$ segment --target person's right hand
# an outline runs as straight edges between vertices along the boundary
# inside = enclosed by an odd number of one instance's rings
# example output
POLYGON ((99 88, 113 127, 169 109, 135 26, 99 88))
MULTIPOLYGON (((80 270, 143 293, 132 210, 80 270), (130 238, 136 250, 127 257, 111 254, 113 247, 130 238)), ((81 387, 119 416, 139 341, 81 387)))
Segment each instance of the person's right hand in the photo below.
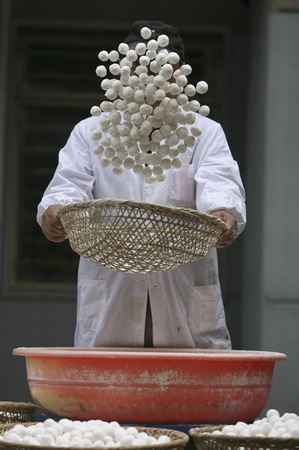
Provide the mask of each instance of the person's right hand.
POLYGON ((60 205, 51 205, 44 213, 42 217, 42 230, 44 234, 50 241, 57 242, 61 242, 65 240, 66 234, 62 225, 60 221, 57 216, 58 211, 64 206, 60 205))

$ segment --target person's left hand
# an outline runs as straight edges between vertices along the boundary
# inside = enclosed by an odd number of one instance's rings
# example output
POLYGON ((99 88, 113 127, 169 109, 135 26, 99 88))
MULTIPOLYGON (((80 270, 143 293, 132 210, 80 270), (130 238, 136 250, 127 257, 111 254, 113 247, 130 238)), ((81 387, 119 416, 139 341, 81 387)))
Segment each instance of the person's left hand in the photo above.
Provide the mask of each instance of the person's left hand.
POLYGON ((215 245, 215 247, 220 248, 224 247, 232 243, 233 241, 237 236, 238 227, 237 226, 237 222, 235 218, 232 214, 225 210, 216 210, 210 213, 212 215, 220 219, 224 222, 225 222, 228 227, 228 229, 221 234, 218 240, 215 245))

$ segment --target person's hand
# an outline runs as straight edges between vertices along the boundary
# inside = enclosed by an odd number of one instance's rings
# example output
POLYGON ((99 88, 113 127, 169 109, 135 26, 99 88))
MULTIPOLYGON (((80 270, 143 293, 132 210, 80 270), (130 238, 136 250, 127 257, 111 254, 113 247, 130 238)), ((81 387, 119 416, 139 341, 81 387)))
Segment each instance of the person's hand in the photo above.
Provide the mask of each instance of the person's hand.
POLYGON ((238 229, 237 226, 237 222, 235 218, 232 214, 225 210, 218 210, 211 212, 211 216, 212 215, 220 219, 224 222, 225 222, 228 227, 228 229, 221 234, 218 240, 215 245, 215 247, 220 248, 224 247, 232 243, 235 238, 237 237, 237 233, 238 229))
POLYGON ((51 205, 44 213, 42 217, 42 230, 44 234, 50 241, 57 242, 61 242, 65 240, 66 234, 62 225, 60 221, 57 216, 58 211, 62 208, 62 205, 51 205))

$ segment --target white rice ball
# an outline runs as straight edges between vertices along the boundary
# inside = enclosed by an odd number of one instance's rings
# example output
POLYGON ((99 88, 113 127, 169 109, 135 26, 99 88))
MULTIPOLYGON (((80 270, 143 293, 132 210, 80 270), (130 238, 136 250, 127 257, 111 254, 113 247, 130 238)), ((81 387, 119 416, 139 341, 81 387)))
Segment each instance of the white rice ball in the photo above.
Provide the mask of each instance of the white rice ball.
MULTIPOLYGON (((140 77, 141 74, 143 74, 147 75, 148 73, 148 69, 145 65, 141 65, 141 64, 137 66, 136 65, 135 72, 139 77, 139 81, 141 82, 140 77)), ((148 78, 147 76, 146 79, 148 78)))
POLYGON ((208 116, 210 112, 210 108, 206 105, 202 105, 201 107, 200 105, 199 112, 202 116, 208 116))
MULTIPOLYGON (((133 168, 133 172, 137 174, 141 174, 143 171, 143 166, 140 164, 135 164, 133 168)), ((135 443, 136 445, 136 440, 135 443)))
POLYGON ((186 146, 187 147, 193 147, 195 144, 195 140, 194 136, 188 136, 185 140, 184 138, 184 143, 186 146))
POLYGON ((131 49, 129 50, 128 51, 126 55, 127 60, 133 62, 137 60, 138 58, 138 56, 135 50, 131 49))
POLYGON ((93 106, 90 110, 90 114, 93 116, 99 116, 101 114, 101 110, 99 106, 93 106))
POLYGON ((185 94, 189 97, 193 97, 196 93, 196 89, 194 85, 190 84, 187 84, 184 89, 185 94))
POLYGON ((186 85, 188 81, 187 77, 184 75, 180 75, 176 78, 176 82, 178 86, 182 87, 186 86, 186 85))
POLYGON ((135 437, 133 435, 127 434, 126 434, 118 441, 121 447, 122 446, 132 446, 134 445, 135 437))
POLYGON ((169 146, 169 147, 177 145, 180 139, 179 137, 176 133, 172 133, 171 135, 166 138, 165 143, 165 144, 169 146))
POLYGON ((144 54, 146 51, 146 44, 144 43, 138 43, 135 48, 135 50, 138 56, 139 55, 144 55, 144 54))
POLYGON ((115 154, 115 152, 114 148, 110 147, 108 147, 104 152, 105 158, 111 159, 114 158, 115 154))
POLYGON ((144 55, 140 57, 139 60, 140 65, 144 66, 148 66, 150 63, 150 58, 148 56, 144 56, 144 55))
POLYGON ((163 158, 161 161, 161 167, 163 170, 167 170, 170 169, 172 161, 170 160, 172 159, 167 158, 163 158))
POLYGON ((192 126, 191 128, 191 132, 193 136, 197 137, 201 135, 202 131, 200 128, 201 127, 196 126, 192 126))
POLYGON ((162 47, 167 47, 169 43, 169 39, 167 35, 163 34, 159 36, 158 35, 157 41, 159 46, 162 47))
POLYGON ((123 163, 124 167, 127 169, 132 169, 134 166, 134 159, 129 157, 125 159, 123 163))
POLYGON ((189 103, 190 109, 191 111, 195 111, 193 112, 199 111, 200 107, 200 103, 196 100, 191 100, 189 103))
POLYGON ((122 99, 118 98, 114 100, 112 104, 113 105, 113 109, 116 110, 121 111, 125 111, 127 108, 127 103, 122 99))
MULTIPOLYGON (((156 106, 153 110, 153 116, 157 118, 163 119, 163 117, 164 117, 166 113, 166 109, 162 106, 158 106, 160 105, 156 106)), ((157 128, 159 127, 154 127, 157 128)))
POLYGON ((121 68, 120 75, 125 77, 129 77, 131 73, 131 71, 130 67, 129 67, 125 65, 121 65, 122 60, 120 63, 121 68))
POLYGON ((135 141, 139 139, 141 135, 141 132, 139 128, 135 126, 132 126, 131 130, 130 131, 130 137, 135 141))
POLYGON ((179 55, 175 52, 170 52, 168 55, 168 62, 173 65, 177 64, 178 63, 180 59, 179 55))
POLYGON ((107 70, 105 66, 103 65, 99 65, 101 66, 97 66, 96 71, 96 75, 99 77, 105 77, 107 74, 107 70))
POLYGON ((118 130, 120 135, 123 136, 128 136, 131 128, 128 124, 124 123, 121 123, 123 124, 118 125, 118 130))
POLYGON ((109 52, 109 59, 111 62, 115 62, 118 61, 119 57, 119 53, 115 50, 113 50, 109 52))
POLYGON ((104 151, 104 147, 100 145, 97 145, 93 147, 93 150, 94 154, 98 155, 102 155, 104 151))
POLYGON ((171 442, 171 441, 170 437, 165 435, 162 435, 158 437, 158 443, 161 444, 166 444, 170 442, 171 442))
POLYGON ((183 105, 187 103, 188 102, 188 98, 186 94, 179 94, 177 97, 177 99, 179 103, 179 104, 183 105))
POLYGON ((147 56, 151 59, 149 60, 153 60, 155 59, 157 54, 155 50, 147 50, 146 55, 147 56))
MULTIPOLYGON (((166 96, 166 94, 164 90, 163 89, 159 89, 155 92, 154 96, 155 100, 159 102, 161 102, 166 96)), ((164 109, 165 111, 165 108, 164 109)))
POLYGON ((158 46, 158 42, 154 39, 152 39, 148 41, 147 45, 147 49, 151 51, 153 51, 157 50, 158 46))
POLYGON ((142 37, 142 38, 146 40, 150 38, 152 34, 151 30, 147 27, 143 27, 140 32, 140 33, 142 37))
POLYGON ((160 72, 163 76, 166 79, 170 79, 173 74, 173 68, 171 64, 166 63, 166 64, 163 65, 160 72))
POLYGON ((109 66, 109 70, 113 76, 114 74, 115 76, 120 74, 120 72, 121 68, 119 64, 115 63, 114 63, 109 66))
POLYGON ((135 113, 139 111, 139 107, 138 103, 134 101, 130 101, 127 105, 128 110, 131 114, 135 113))
POLYGON ((159 72, 161 68, 159 64, 158 64, 156 60, 152 60, 150 63, 150 67, 149 67, 151 72, 153 73, 157 73, 159 72))
POLYGON ((171 126, 167 124, 163 124, 160 129, 160 132, 164 135, 162 136, 166 137, 170 135, 172 131, 172 127, 171 126))
POLYGON ((199 81, 196 85, 196 90, 199 94, 203 94, 207 92, 208 88, 208 84, 204 81, 199 81))
POLYGON ((92 129, 91 136, 93 140, 99 140, 102 136, 102 132, 100 130, 96 129, 94 129, 93 131, 92 129))
POLYGON ((180 68, 180 72, 181 74, 186 76, 190 75, 192 71, 192 67, 188 64, 183 64, 180 68))
POLYGON ((111 112, 113 109, 113 104, 109 101, 104 101, 100 103, 100 107, 103 112, 111 112))
POLYGON ((168 90, 171 95, 178 95, 183 92, 183 88, 176 83, 170 83, 168 90))
POLYGON ((131 119, 132 123, 136 126, 140 125, 143 121, 144 120, 142 114, 139 112, 137 112, 132 114, 131 119))
POLYGON ((156 57, 156 62, 161 66, 165 65, 167 63, 168 57, 167 59, 167 54, 166 54, 163 52, 159 51, 156 57))
POLYGON ((153 128, 152 124, 149 120, 145 119, 140 125, 140 133, 144 135, 148 135, 152 132, 153 128))
POLYGON ((23 442, 22 441, 22 437, 17 433, 12 430, 10 431, 5 432, 3 439, 8 442, 19 443, 23 442))
POLYGON ((192 125, 196 120, 196 115, 194 113, 190 112, 190 113, 185 114, 186 123, 192 125))
POLYGON ((155 142, 161 142, 164 138, 162 134, 159 130, 155 130, 155 132, 154 130, 151 136, 151 139, 155 142))
POLYGON ((103 145, 105 147, 109 147, 111 144, 111 138, 108 136, 103 136, 100 142, 102 146, 103 145))
POLYGON ((178 108, 179 104, 177 100, 178 99, 173 98, 169 100, 167 107, 168 111, 172 112, 176 112, 178 108))
POLYGON ((108 61, 109 57, 109 55, 107 51, 103 50, 99 52, 98 55, 98 59, 104 62, 107 61, 108 61))
POLYGON ((134 89, 130 86, 126 86, 125 88, 124 86, 123 92, 122 94, 124 99, 128 99, 132 97, 133 97, 134 93, 134 89))
POLYGON ((132 88, 139 86, 139 77, 136 75, 132 75, 131 77, 130 75, 128 82, 129 86, 134 87, 132 88))
POLYGON ((120 43, 118 47, 118 52, 123 55, 127 55, 126 54, 129 49, 129 47, 127 43, 120 43))
POLYGON ((106 90, 105 95, 109 100, 115 100, 117 98, 118 94, 117 90, 112 88, 110 88, 106 90))
POLYGON ((145 95, 145 93, 143 89, 136 89, 134 93, 134 100, 138 103, 142 103, 144 99, 145 95))
POLYGON ((107 79, 103 79, 105 80, 102 80, 101 84, 101 88, 105 91, 112 87, 112 83, 111 80, 107 79))
POLYGON ((139 109, 140 113, 144 115, 145 116, 150 116, 148 115, 152 114, 153 108, 152 106, 145 103, 143 103, 143 104, 139 106, 141 107, 139 109))
POLYGON ((184 154, 186 151, 186 145, 184 144, 179 144, 177 148, 180 154, 184 154))
POLYGON ((122 148, 122 147, 119 137, 112 137, 111 140, 111 146, 114 148, 112 149, 118 150, 122 148))

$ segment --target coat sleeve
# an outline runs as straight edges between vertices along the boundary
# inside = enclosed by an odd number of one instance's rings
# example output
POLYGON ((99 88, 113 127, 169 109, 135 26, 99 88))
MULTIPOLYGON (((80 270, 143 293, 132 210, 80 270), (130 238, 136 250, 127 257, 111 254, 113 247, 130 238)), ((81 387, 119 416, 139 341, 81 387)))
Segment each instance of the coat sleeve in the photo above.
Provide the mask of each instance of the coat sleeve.
POLYGON ((66 144, 59 152, 58 163, 56 170, 52 179, 45 191, 37 210, 37 222, 41 224, 42 215, 49 206, 55 204, 60 204, 64 205, 77 202, 86 201, 93 199, 93 194, 94 178, 90 158, 90 151, 88 143, 85 137, 85 125, 83 121, 76 125, 69 138, 66 144))
POLYGON ((196 191, 196 205, 198 210, 208 213, 218 209, 224 209, 233 214, 237 221, 238 225, 238 233, 243 232, 246 222, 245 194, 238 165, 233 158, 226 139, 223 129, 218 123, 210 121, 207 129, 203 127, 203 132, 198 142, 194 152, 196 191))

